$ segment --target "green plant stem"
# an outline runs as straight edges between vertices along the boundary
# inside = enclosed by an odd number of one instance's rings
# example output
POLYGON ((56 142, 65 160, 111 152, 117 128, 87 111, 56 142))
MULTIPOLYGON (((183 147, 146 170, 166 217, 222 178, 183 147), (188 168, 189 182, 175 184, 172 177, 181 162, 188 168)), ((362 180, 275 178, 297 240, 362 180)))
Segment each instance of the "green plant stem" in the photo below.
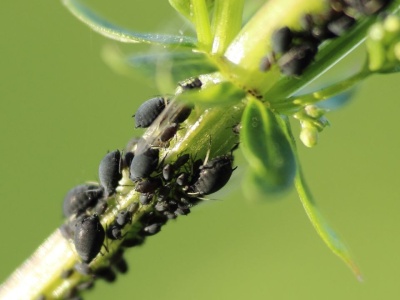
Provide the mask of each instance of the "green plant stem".
MULTIPOLYGON (((270 39, 274 30, 280 26, 299 27, 299 18, 306 13, 323 12, 326 6, 326 1, 314 0, 269 0, 239 33, 224 53, 224 58, 216 61, 223 75, 245 91, 256 91, 268 99, 284 99, 313 80, 362 41, 366 30, 375 18, 369 17, 359 23, 356 29, 347 34, 342 38, 329 42, 320 52, 315 62, 301 78, 293 78, 283 77, 276 68, 262 74, 258 69, 261 57, 270 50, 270 39)), ((79 260, 71 240, 66 240, 57 229, 34 255, 0 287, 0 299, 18 299, 19 291, 24 291, 23 299, 33 299, 43 293, 51 299, 59 299, 65 296, 72 287, 90 277, 76 273, 69 279, 60 279, 61 271, 69 269, 79 260), (35 284, 23 286, 35 277, 35 284), (46 263, 56 261, 53 265, 46 263)), ((163 150, 161 156, 166 156, 165 162, 172 161, 179 154, 186 153, 198 158, 204 158, 210 148, 212 157, 228 153, 238 141, 237 136, 233 135, 231 130, 240 120, 244 105, 241 103, 235 106, 216 107, 211 109, 202 109, 196 108, 185 124, 185 129, 178 132, 177 139, 172 142, 171 147, 163 150)), ((200 50, 211 51, 212 39, 208 9, 205 0, 191 0, 200 50)), ((109 200, 109 209, 100 219, 104 227, 114 221, 117 212, 138 201, 138 193, 128 186, 122 186, 129 182, 127 170, 124 170, 124 179, 120 182, 121 186, 117 197, 109 200)), ((121 241, 112 241, 108 246, 110 252, 98 256, 90 265, 94 269, 107 265, 110 257, 120 247, 121 241)), ((152 210, 155 204, 154 202, 149 205, 142 206, 134 216, 132 225, 126 230, 134 234, 140 229, 140 216, 152 210)), ((312 202, 311 197, 301 175, 295 180, 300 197, 312 202)), ((105 33, 95 25, 96 31, 109 36, 118 37, 125 42, 126 35, 119 35, 118 30, 105 33)), ((156 138, 160 133, 156 123, 144 136, 156 138)), ((137 35, 130 35, 133 42, 148 42, 149 40, 137 38, 137 35)), ((297 109, 299 105, 289 101, 286 110, 297 109)), ((398 7, 400 0, 395 0, 388 10, 398 7)), ((343 87, 325 91, 326 95, 343 87)), ((227 24, 223 24, 216 32, 222 31, 227 24)), ((76 2, 64 0, 65 3, 76 2)), ((350 82, 344 86, 351 86, 350 82)), ((359 79, 354 78, 354 83, 359 79)))
POLYGON ((209 17, 209 13, 206 2, 205 0, 191 0, 193 16, 194 24, 195 24, 198 42, 198 48, 208 53, 211 49, 212 40, 210 20, 209 17))
POLYGON ((212 48, 212 54, 221 55, 224 53, 227 47, 232 41, 240 30, 241 29, 244 4, 244 0, 215 0, 214 9, 214 15, 212 23, 212 32, 214 38, 212 48))
POLYGON ((276 110, 284 114, 292 114, 304 107, 304 106, 314 104, 319 102, 330 98, 347 90, 352 87, 359 82, 367 77, 372 74, 366 67, 363 71, 359 72, 345 80, 338 82, 333 85, 323 89, 314 92, 309 94, 292 97, 279 101, 279 100, 270 103, 271 108, 276 110))
MULTIPOLYGON (((74 248, 73 241, 65 239, 57 229, 23 265, 12 274, 0 288, 0 299, 34 299, 40 295, 44 295, 49 299, 63 299, 74 286, 91 279, 91 276, 85 276, 75 271, 71 277, 65 279, 61 278, 62 271, 72 269, 75 264, 81 262, 74 248)), ((218 107, 211 109, 202 109, 196 108, 177 135, 177 138, 172 140, 170 147, 161 149, 160 157, 165 157, 165 163, 175 160, 178 155, 185 153, 190 154, 192 158, 204 158, 210 149, 210 158, 229 153, 238 141, 238 136, 232 134, 232 126, 239 123, 244 104, 240 103, 236 106, 218 107)), ((101 216, 101 222, 104 228, 110 225, 115 219, 117 213, 133 203, 138 202, 139 193, 135 191, 129 178, 129 170, 123 169, 123 176, 116 196, 107 200, 109 206, 105 214, 101 216)), ((103 255, 99 255, 90 263, 90 267, 94 270, 108 265, 110 259, 120 246, 123 240, 106 240, 108 251, 102 250, 103 255)), ((141 227, 140 218, 143 214, 153 211, 157 200, 153 200, 149 205, 140 205, 139 209, 133 216, 131 225, 124 227, 123 235, 128 232, 130 236, 137 234, 141 227)), ((144 137, 149 140, 157 140, 163 128, 157 122, 145 132, 144 137)), ((166 109, 165 115, 160 116, 159 120, 168 119, 174 112, 166 109)))

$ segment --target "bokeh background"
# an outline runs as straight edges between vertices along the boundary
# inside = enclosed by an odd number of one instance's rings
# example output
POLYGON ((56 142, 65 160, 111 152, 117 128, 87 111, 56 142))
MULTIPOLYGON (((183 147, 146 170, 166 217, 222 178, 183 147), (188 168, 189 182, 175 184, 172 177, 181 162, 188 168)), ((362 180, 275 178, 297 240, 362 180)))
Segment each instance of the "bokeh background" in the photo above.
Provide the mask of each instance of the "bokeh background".
MULTIPOLYGON (((363 83, 350 103, 339 110, 328 114, 332 126, 323 132, 318 147, 311 149, 299 148, 306 176, 321 209, 352 250, 365 276, 364 283, 358 283, 349 270, 326 248, 312 228, 295 193, 290 191, 279 199, 253 199, 258 201, 248 202, 232 184, 221 201, 213 201, 197 208, 187 217, 182 217, 163 228, 161 233, 149 239, 144 246, 127 252, 131 272, 120 276, 113 285, 98 282, 95 290, 84 295, 88 299, 346 299, 400 299, 400 217, 399 152, 400 148, 398 112, 400 87, 400 75, 374 76, 363 83)), ((45 238, 62 223, 61 204, 66 192, 72 187, 87 180, 96 180, 98 163, 107 151, 123 147, 129 138, 140 133, 134 130, 132 115, 143 100, 158 93, 156 89, 140 81, 114 74, 101 60, 100 51, 105 44, 118 45, 94 33, 78 21, 57 1, 4 1, 0 7, 0 188, 1 210, 0 283, 28 257, 45 238)), ((105 16, 128 28, 144 31, 158 31, 174 20, 178 27, 183 25, 167 1, 93 1, 86 1, 105 16)), ((131 45, 120 49, 143 51, 145 47, 131 45)))

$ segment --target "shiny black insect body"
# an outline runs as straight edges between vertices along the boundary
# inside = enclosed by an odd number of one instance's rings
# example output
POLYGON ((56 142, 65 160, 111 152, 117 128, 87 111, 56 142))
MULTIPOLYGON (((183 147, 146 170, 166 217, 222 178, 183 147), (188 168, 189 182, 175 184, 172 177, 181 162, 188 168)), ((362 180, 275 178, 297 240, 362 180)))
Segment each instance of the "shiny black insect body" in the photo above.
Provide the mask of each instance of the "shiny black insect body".
POLYGON ((86 263, 90 263, 96 256, 100 251, 105 239, 105 232, 99 220, 99 217, 95 214, 91 216, 85 216, 76 221, 75 227, 74 238, 74 243, 76 250, 82 261, 86 263))
POLYGON ((169 181, 173 178, 174 172, 174 168, 172 164, 167 164, 163 167, 162 174, 165 181, 169 181))
POLYGON ((174 169, 177 170, 187 163, 189 161, 190 157, 190 155, 188 154, 184 154, 180 156, 179 156, 175 162, 173 164, 174 169))
POLYGON ((340 36, 344 34, 355 22, 355 21, 356 20, 351 17, 344 14, 341 17, 329 22, 327 25, 327 29, 333 34, 336 36, 340 36))
POLYGON ((132 215, 138 210, 139 206, 140 205, 136 202, 134 203, 133 203, 126 209, 118 213, 115 221, 121 228, 125 226, 126 224, 131 223, 132 219, 132 215))
POLYGON ((122 235, 121 228, 122 227, 117 224, 112 224, 111 226, 107 228, 107 232, 106 233, 108 238, 112 240, 117 240, 122 239, 123 236, 122 235))
POLYGON ((137 182, 136 187, 135 185, 135 190, 139 192, 148 194, 153 193, 155 192, 157 188, 159 188, 162 184, 162 182, 160 178, 156 177, 157 178, 148 178, 144 179, 141 181, 137 182))
POLYGON ((129 167, 134 157, 134 152, 128 151, 130 152, 126 152, 124 156, 123 163, 124 167, 129 167))
POLYGON ((189 174, 184 172, 181 173, 177 176, 176 183, 181 186, 187 185, 189 181, 189 174))
POLYGON ((145 235, 150 236, 148 235, 153 235, 159 232, 161 229, 162 224, 160 223, 153 223, 153 224, 146 226, 143 230, 145 235))
POLYGON ((135 120, 135 127, 138 128, 146 128, 150 126, 154 121, 162 112, 165 108, 166 104, 166 99, 162 97, 156 97, 148 100, 143 103, 138 109, 135 115, 134 114, 135 120))
POLYGON ((179 128, 179 126, 177 123, 173 123, 169 125, 168 125, 161 134, 160 137, 160 141, 164 143, 167 142, 174 137, 177 132, 179 128))
POLYGON ((183 106, 179 107, 175 115, 173 116, 171 121, 174 123, 178 123, 179 124, 185 121, 190 115, 192 111, 193 107, 191 106, 181 105, 183 106))
POLYGON ((272 42, 272 47, 273 51, 277 54, 281 54, 287 52, 290 48, 292 44, 293 34, 293 33, 289 28, 285 26, 280 28, 273 33, 271 38, 272 42))
POLYGON ((65 217, 69 217, 75 214, 78 216, 85 212, 86 210, 95 206, 100 198, 102 198, 103 194, 103 190, 98 185, 92 184, 82 184, 84 185, 79 185, 70 190, 67 194, 64 199, 63 206, 63 213, 65 217))
POLYGON ((110 259, 110 266, 118 272, 123 274, 127 272, 128 270, 128 265, 126 261, 123 256, 124 252, 122 249, 119 249, 110 259))
POLYGON ((107 282, 114 282, 116 279, 116 275, 114 271, 109 267, 101 267, 94 272, 95 277, 101 278, 107 282))
POLYGON ((234 170, 232 167, 233 157, 230 155, 225 155, 214 158, 203 165, 199 168, 200 171, 198 176, 191 188, 192 191, 200 195, 206 195, 211 194, 217 191, 223 187, 229 180, 234 170))
POLYGON ((181 82, 178 84, 183 88, 181 89, 188 90, 194 89, 198 88, 201 88, 202 84, 201 80, 199 78, 195 77, 196 78, 191 78, 181 82))
POLYGON ((122 177, 122 171, 121 173, 122 163, 121 153, 118 149, 114 151, 109 153, 101 160, 99 167, 99 179, 101 184, 105 191, 105 196, 108 197, 114 194, 118 185, 118 183, 122 177))
POLYGON ((140 197, 139 195, 139 200, 142 205, 146 205, 150 204, 150 203, 153 198, 154 194, 150 193, 141 193, 140 197))
POLYGON ((128 248, 138 246, 143 244, 145 240, 144 239, 143 237, 135 237, 131 238, 126 238, 122 241, 121 246, 128 248))
POLYGON ((289 76, 300 76, 313 60, 315 55, 317 52, 317 45, 310 43, 303 43, 302 45, 298 46, 292 48, 287 52, 278 60, 278 64, 282 73, 289 76))
POLYGON ((130 168, 130 179, 135 182, 139 181, 140 179, 149 177, 152 172, 156 170, 159 160, 159 150, 157 149, 148 148, 147 150, 134 156, 131 163, 130 168))

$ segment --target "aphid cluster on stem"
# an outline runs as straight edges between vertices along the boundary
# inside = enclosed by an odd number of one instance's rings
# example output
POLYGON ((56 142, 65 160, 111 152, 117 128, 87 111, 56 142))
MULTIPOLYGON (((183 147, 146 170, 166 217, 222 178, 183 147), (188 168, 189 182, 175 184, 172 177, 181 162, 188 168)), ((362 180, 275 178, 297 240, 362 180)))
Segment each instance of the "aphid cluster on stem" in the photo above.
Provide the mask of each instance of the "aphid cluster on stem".
POLYGON ((276 62, 282 74, 289 76, 300 76, 304 71, 312 62, 317 54, 319 45, 326 40, 341 36, 355 24, 358 17, 365 15, 372 15, 382 10, 385 6, 391 2, 390 0, 329 0, 329 9, 323 14, 316 15, 308 14, 304 15, 300 21, 302 30, 294 30, 286 26, 276 29, 272 35, 271 40, 272 51, 262 58, 260 65, 260 71, 268 71, 276 62))
MULTIPOLYGON (((204 197, 221 189, 229 180, 234 170, 232 151, 228 154, 208 159, 209 151, 205 159, 195 159, 189 152, 168 158, 169 144, 181 128, 182 123, 188 119, 193 110, 192 106, 175 103, 168 97, 159 96, 145 101, 138 109, 134 116, 136 128, 147 128, 152 133, 139 138, 133 138, 128 144, 123 152, 117 150, 107 153, 100 162, 98 171, 99 183, 89 183, 80 185, 68 191, 63 204, 63 213, 68 221, 60 228, 64 236, 72 242, 81 261, 74 268, 60 274, 60 278, 67 280, 76 272, 82 275, 82 281, 65 295, 65 299, 77 299, 79 292, 93 287, 95 278, 100 278, 108 282, 114 282, 118 273, 128 272, 128 264, 123 258, 124 249, 141 245, 147 237, 157 234, 168 221, 182 215, 188 215, 192 207, 200 202, 204 197), (123 208, 118 202, 118 187, 132 186, 131 191, 138 194, 136 200, 123 208), (94 263, 100 254, 108 257, 98 266, 94 263), (115 204, 112 211, 110 201, 115 204), (115 243, 119 243, 121 247, 114 247, 115 243)), ((197 78, 192 78, 179 83, 178 93, 201 88, 202 82, 197 78)), ((239 126, 235 129, 229 127, 233 136, 238 136, 239 126)))

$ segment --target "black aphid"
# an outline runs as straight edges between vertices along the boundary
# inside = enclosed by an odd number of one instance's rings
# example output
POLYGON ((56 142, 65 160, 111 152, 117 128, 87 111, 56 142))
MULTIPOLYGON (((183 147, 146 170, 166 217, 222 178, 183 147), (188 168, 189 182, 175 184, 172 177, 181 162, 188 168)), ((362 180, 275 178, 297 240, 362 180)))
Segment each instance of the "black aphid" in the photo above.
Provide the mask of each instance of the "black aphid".
POLYGON ((100 199, 96 205, 93 210, 95 214, 100 215, 102 215, 107 209, 108 208, 108 204, 105 199, 101 199, 101 201, 100 199))
POLYGON ((272 49, 275 53, 280 54, 287 52, 290 48, 292 44, 293 34, 293 33, 287 26, 280 28, 273 33, 271 38, 272 44, 272 49))
POLYGON ((136 183, 135 190, 141 193, 154 193, 158 187, 159 188, 162 184, 162 182, 160 178, 156 177, 157 178, 149 178, 143 179, 143 180, 136 183))
POLYGON ((144 238, 142 237, 134 237, 130 238, 126 238, 122 241, 121 246, 128 248, 138 246, 143 244, 144 242, 144 238))
POLYGON ((195 77, 196 78, 191 78, 181 82, 179 82, 179 86, 180 86, 185 90, 189 90, 199 88, 201 88, 202 84, 201 80, 199 78, 195 77))
POLYGON ((158 197, 157 196, 157 201, 161 201, 166 200, 169 195, 171 191, 171 187, 170 187, 166 185, 165 186, 161 186, 158 191, 157 195, 158 197))
POLYGON ((193 107, 191 106, 181 105, 183 106, 179 107, 175 115, 173 116, 171 121, 174 123, 178 123, 179 124, 185 121, 190 115, 192 111, 193 107))
POLYGON ((189 183, 193 184, 197 181, 200 175, 201 168, 203 165, 204 164, 202 159, 197 159, 199 160, 194 161, 192 165, 192 167, 191 182, 189 183))
POLYGON ((211 194, 217 191, 223 187, 229 180, 234 170, 232 167, 233 157, 230 155, 225 155, 223 156, 217 157, 208 162, 199 168, 199 176, 195 183, 191 187, 194 193, 198 193, 200 195, 206 195, 211 194))
POLYGON ((165 201, 161 201, 157 202, 155 206, 155 210, 160 212, 167 211, 165 210, 169 209, 169 204, 165 201))
POLYGON ((160 141, 163 142, 167 142, 174 137, 178 130, 179 129, 179 125, 177 123, 173 123, 173 124, 168 125, 161 134, 160 137, 160 141))
POLYGON ((187 185, 189 182, 189 174, 184 172, 182 173, 181 173, 177 176, 176 183, 181 186, 187 185))
POLYGON ((133 159, 130 166, 130 179, 135 182, 143 178, 149 177, 152 172, 156 170, 159 160, 159 150, 157 149, 148 148, 147 150, 143 152, 136 155, 133 159))
POLYGON ((65 217, 69 217, 74 214, 79 215, 83 213, 88 209, 94 207, 99 199, 103 196, 103 191, 98 185, 92 184, 82 184, 84 185, 79 185, 70 190, 67 194, 64 199, 63 206, 63 213, 65 217))
POLYGON ((141 193, 140 197, 139 195, 139 200, 142 205, 146 205, 150 204, 151 200, 152 201, 154 194, 152 193, 141 193))
POLYGON ((177 170, 180 168, 189 161, 190 157, 190 155, 188 154, 184 154, 180 156, 179 156, 175 162, 173 164, 174 169, 177 170))
POLYGON ((161 226, 164 224, 157 223, 153 223, 153 224, 146 226, 143 230, 145 235, 153 235, 157 233, 161 230, 161 226))
POLYGON ((135 127, 138 128, 146 128, 150 126, 153 122, 162 112, 165 108, 166 104, 166 99, 162 97, 156 97, 148 100, 143 103, 138 109, 135 115, 134 114, 135 120, 135 127))
POLYGON ((177 217, 178 216, 174 213, 169 211, 165 211, 164 214, 168 219, 176 219, 177 217))
POLYGON ((136 202, 134 203, 132 203, 126 210, 120 211, 117 215, 115 222, 121 227, 123 227, 127 224, 132 222, 132 215, 138 210, 139 206, 140 205, 136 202))
POLYGON ((123 274, 127 273, 128 269, 128 265, 126 260, 122 257, 122 258, 115 262, 114 262, 112 266, 120 273, 123 274))
POLYGON ((339 18, 328 23, 327 25, 327 29, 336 36, 340 36, 344 34, 355 22, 355 18, 354 20, 351 16, 344 15, 339 18))
POLYGON ((116 275, 114 271, 109 267, 102 267, 94 271, 95 278, 96 277, 100 278, 108 282, 114 282, 116 279, 116 275))
POLYGON ((169 164, 166 164, 163 168, 162 173, 164 180, 168 181, 172 180, 174 173, 174 169, 173 165, 169 164))
POLYGON ((287 52, 278 60, 278 64, 280 69, 283 74, 290 76, 300 76, 308 65, 313 61, 314 57, 317 52, 317 46, 311 43, 303 43, 302 45, 294 47, 287 52))
POLYGON ((120 273, 124 274, 125 273, 128 271, 128 265, 126 261, 123 256, 124 252, 122 249, 119 249, 110 259, 110 263, 113 268, 120 273))
POLYGON ((105 196, 108 197, 114 194, 120 180, 121 180, 122 176, 121 170, 122 166, 122 162, 121 153, 118 149, 114 151, 109 153, 105 155, 105 156, 101 161, 99 167, 99 179, 101 184, 105 191, 105 196))
POLYGON ((90 263, 96 256, 100 251, 104 241, 105 237, 105 232, 99 220, 99 217, 95 214, 91 216, 85 216, 78 220, 75 225, 74 242, 76 250, 82 261, 86 263, 90 263))
POLYGON ((134 152, 128 151, 130 152, 126 152, 124 156, 123 163, 124 167, 129 167, 134 157, 134 152))
POLYGON ((117 224, 112 224, 111 226, 107 228, 107 237, 112 240, 117 240, 122 239, 123 235, 122 237, 121 227, 117 224))
POLYGON ((190 209, 188 208, 181 207, 183 208, 178 207, 175 211, 174 213, 177 215, 188 215, 190 213, 190 209))

